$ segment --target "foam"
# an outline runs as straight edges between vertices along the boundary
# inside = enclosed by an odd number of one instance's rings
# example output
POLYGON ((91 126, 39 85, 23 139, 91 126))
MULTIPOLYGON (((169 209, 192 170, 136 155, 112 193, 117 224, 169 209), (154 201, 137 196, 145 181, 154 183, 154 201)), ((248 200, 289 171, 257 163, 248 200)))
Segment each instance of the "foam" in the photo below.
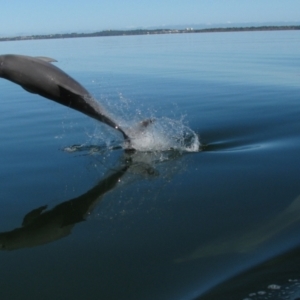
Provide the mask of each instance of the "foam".
POLYGON ((184 121, 173 120, 165 117, 155 120, 145 127, 143 126, 143 122, 141 122, 137 125, 127 129, 126 132, 130 138, 130 143, 125 142, 123 146, 125 148, 133 148, 138 151, 146 152, 159 151, 165 151, 174 150, 182 152, 198 152, 201 145, 197 134, 188 127, 182 123, 184 121))

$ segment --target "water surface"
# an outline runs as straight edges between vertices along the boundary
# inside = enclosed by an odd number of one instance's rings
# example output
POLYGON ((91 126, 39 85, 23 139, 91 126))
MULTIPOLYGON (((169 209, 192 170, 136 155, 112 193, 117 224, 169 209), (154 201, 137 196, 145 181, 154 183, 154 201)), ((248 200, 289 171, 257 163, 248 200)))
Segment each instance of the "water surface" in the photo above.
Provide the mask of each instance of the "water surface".
POLYGON ((0 224, 0 238, 3 249, 0 253, 1 269, 0 293, 3 299, 248 299, 295 299, 299 293, 299 246, 300 190, 299 186, 300 164, 299 78, 300 74, 299 33, 295 31, 272 32, 219 33, 95 38, 6 42, 0 44, 2 54, 9 53, 51 57, 58 60, 57 65, 83 84, 110 113, 125 124, 151 117, 168 124, 165 134, 174 133, 181 126, 187 126, 200 137, 202 152, 173 151, 138 152, 130 156, 120 148, 112 150, 111 145, 122 145, 122 138, 114 131, 77 112, 32 94, 5 80, 0 81, 2 118, 0 124, 1 153, 0 158, 1 201, 0 224))

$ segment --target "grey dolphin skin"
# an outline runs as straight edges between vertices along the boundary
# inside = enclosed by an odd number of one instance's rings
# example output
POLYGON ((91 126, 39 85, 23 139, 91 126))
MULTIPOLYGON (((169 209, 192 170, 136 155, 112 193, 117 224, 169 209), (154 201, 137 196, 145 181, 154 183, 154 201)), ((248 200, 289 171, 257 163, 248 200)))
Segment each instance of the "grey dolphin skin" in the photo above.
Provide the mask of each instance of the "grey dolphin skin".
POLYGON ((45 57, 35 57, 20 55, 6 54, 8 55, 0 55, 0 77, 7 79, 21 86, 28 92, 34 93, 74 109, 102 122, 112 127, 121 132, 125 140, 129 140, 129 138, 125 132, 115 122, 105 115, 99 104, 96 102, 86 89, 70 76, 51 63, 57 61, 53 59, 45 57))

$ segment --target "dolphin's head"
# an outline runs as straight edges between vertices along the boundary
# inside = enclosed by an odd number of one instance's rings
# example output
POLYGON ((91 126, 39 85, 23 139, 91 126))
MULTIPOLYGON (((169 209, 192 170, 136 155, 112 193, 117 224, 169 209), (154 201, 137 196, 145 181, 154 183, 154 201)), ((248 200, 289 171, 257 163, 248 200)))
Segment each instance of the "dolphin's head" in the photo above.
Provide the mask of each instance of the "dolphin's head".
POLYGON ((0 233, 0 251, 2 250, 6 250, 7 238, 6 233, 0 233))
POLYGON ((9 79, 9 71, 8 73, 10 66, 10 55, 0 55, 0 77, 4 78, 9 79))
POLYGON ((23 64, 24 58, 26 56, 10 54, 6 54, 4 55, 0 55, 0 78, 4 78, 15 83, 20 85, 24 88, 24 82, 26 82, 27 78, 23 72, 26 67, 30 70, 30 66, 27 66, 23 64))
POLYGON ((22 65, 22 60, 24 56, 20 55, 8 54, 4 54, 6 55, 0 55, 0 77, 10 80, 17 83, 14 79, 20 76, 20 70, 25 67, 23 66, 22 65))
POLYGON ((6 56, 2 55, 0 57, 0 77, 3 77, 3 75, 2 75, 4 71, 3 71, 5 67, 4 60, 5 62, 5 57, 6 56))

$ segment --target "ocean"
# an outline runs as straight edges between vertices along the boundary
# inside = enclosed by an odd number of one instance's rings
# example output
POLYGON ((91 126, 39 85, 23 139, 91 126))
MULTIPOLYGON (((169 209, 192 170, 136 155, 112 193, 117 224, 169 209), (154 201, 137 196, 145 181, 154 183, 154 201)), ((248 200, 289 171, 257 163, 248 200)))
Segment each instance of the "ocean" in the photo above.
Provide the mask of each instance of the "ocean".
POLYGON ((116 131, 78 112, 26 91, 16 84, 0 78, 1 102, 0 138, 1 142, 0 167, 0 298, 13 300, 40 299, 83 299, 87 300, 142 299, 203 300, 226 299, 230 300, 299 299, 300 295, 300 158, 300 40, 298 31, 276 31, 272 32, 242 32, 129 36, 0 42, 0 54, 18 54, 50 57, 57 60, 56 65, 81 83, 106 110, 127 130, 134 130, 142 120, 153 119, 146 132, 135 137, 136 153, 125 152, 122 136, 116 131))

